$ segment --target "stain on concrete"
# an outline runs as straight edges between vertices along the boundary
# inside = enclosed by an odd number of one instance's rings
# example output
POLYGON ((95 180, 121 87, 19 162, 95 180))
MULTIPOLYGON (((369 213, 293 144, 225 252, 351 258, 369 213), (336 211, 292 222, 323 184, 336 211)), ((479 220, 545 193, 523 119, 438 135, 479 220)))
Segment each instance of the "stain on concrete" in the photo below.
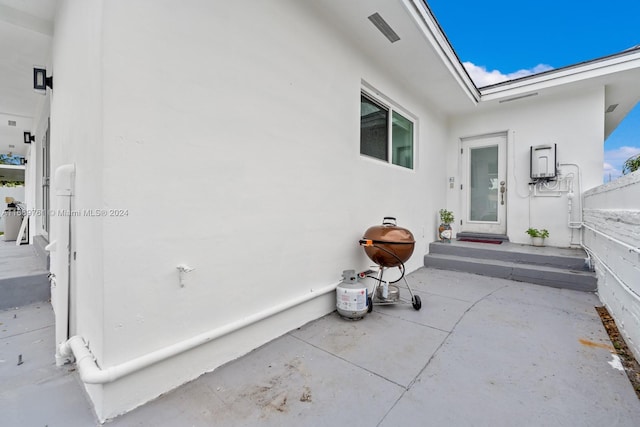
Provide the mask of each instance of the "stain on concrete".
POLYGON ((578 340, 582 345, 593 348, 600 348, 608 350, 612 352, 615 352, 614 346, 603 343, 599 343, 584 339, 583 340, 582 338, 578 340))
POLYGON ((300 401, 303 402, 311 402, 312 400, 311 393, 311 389, 310 391, 309 387, 305 386, 303 390, 303 392, 300 398, 300 401))
POLYGON ((287 412, 292 404, 287 397, 300 395, 300 402, 311 402, 311 390, 306 384, 302 386, 302 390, 292 385, 301 382, 306 383, 305 379, 310 376, 301 358, 296 357, 280 365, 283 369, 276 368, 279 372, 273 375, 265 381, 250 386, 244 391, 239 394, 240 399, 246 399, 262 409, 263 412, 261 418, 267 417, 271 411, 272 415, 274 410, 281 413, 287 412))

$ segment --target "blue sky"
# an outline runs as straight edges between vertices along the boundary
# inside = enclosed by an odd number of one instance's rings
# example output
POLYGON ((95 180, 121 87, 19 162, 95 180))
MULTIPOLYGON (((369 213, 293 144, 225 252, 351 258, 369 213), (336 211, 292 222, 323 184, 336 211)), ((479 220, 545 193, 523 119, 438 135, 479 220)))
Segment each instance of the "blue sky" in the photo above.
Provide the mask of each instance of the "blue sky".
MULTIPOLYGON (((586 0, 580 1, 552 0, 538 0, 534 2, 518 2, 499 0, 484 2, 474 1, 426 0, 461 60, 476 83, 481 86, 546 70, 574 64, 619 52, 640 44, 640 0, 586 0)), ((640 152, 640 104, 630 112, 627 117, 605 142, 605 181, 621 176, 621 164, 631 156, 640 152)))

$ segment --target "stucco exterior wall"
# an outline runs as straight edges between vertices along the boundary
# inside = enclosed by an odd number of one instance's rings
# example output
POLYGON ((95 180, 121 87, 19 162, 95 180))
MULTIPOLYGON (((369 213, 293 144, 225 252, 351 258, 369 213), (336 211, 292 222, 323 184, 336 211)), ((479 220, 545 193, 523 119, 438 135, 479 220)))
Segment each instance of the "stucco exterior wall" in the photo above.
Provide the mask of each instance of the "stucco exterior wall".
POLYGON ((586 227, 583 232, 584 245, 592 252, 598 277, 598 293, 601 300, 615 319, 616 323, 636 358, 640 358, 640 205, 638 197, 640 193, 640 171, 588 191, 584 197, 584 220, 586 227))
MULTIPOLYGON (((535 197, 529 187, 530 177, 530 146, 557 143, 557 162, 578 164, 580 170, 574 166, 560 166, 562 173, 582 177, 574 189, 575 194, 602 183, 604 123, 602 113, 604 106, 604 87, 586 91, 568 91, 562 96, 536 96, 513 101, 487 108, 480 108, 472 114, 452 118, 450 127, 448 169, 447 175, 456 177, 456 182, 460 183, 460 138, 507 131, 507 235, 512 242, 529 244, 531 239, 524 233, 529 227, 549 229, 550 235, 546 243, 552 246, 564 247, 579 243, 579 233, 569 228, 569 200, 566 192, 556 197, 535 197)), ((453 189, 447 189, 447 203, 454 212, 460 212, 462 194, 457 184, 453 189)), ((573 203, 572 221, 580 221, 577 203, 573 203)))
MULTIPOLYGON (((100 367, 112 366, 230 323, 339 281, 343 269, 367 269, 371 264, 357 243, 365 229, 382 221, 383 216, 396 216, 400 225, 413 231, 417 242, 408 270, 419 268, 429 243, 435 239, 437 212, 445 203, 443 155, 447 141, 447 130, 437 111, 430 111, 406 84, 380 72, 375 62, 299 2, 223 2, 193 1, 176 8, 174 3, 151 1, 121 2, 65 2, 56 23, 62 34, 54 45, 54 67, 67 96, 53 99, 55 164, 77 162, 77 207, 119 209, 122 215, 74 219, 73 231, 78 257, 74 264, 75 331, 87 339, 100 367), (363 80, 416 118, 417 144, 413 171, 359 155, 359 100, 363 80), (193 268, 181 288, 176 268, 180 263, 193 268)), ((110 384, 88 387, 101 420, 125 412, 284 333, 335 309, 335 295, 331 293, 110 384)))
MULTIPOLYGON (((57 167, 69 164, 75 165, 75 185, 72 209, 78 211, 104 208, 103 193, 103 162, 104 152, 102 132, 102 34, 102 1, 61 1, 55 20, 55 34, 52 46, 52 72, 55 82, 51 95, 51 204, 54 209, 60 206, 55 189, 59 184, 54 177, 57 167)), ((103 332, 103 224, 98 218, 87 216, 73 216, 71 223, 71 335, 81 335, 90 341, 92 351, 100 357, 104 349, 103 332)), ((65 236, 56 235, 53 230, 62 228, 70 221, 68 216, 55 215, 51 217, 49 241, 64 240, 65 236)), ((59 245, 51 255, 52 272, 56 265, 66 265, 69 258, 65 247, 59 245)), ((89 387, 88 391, 93 401, 98 403, 102 400, 100 387, 89 387)))

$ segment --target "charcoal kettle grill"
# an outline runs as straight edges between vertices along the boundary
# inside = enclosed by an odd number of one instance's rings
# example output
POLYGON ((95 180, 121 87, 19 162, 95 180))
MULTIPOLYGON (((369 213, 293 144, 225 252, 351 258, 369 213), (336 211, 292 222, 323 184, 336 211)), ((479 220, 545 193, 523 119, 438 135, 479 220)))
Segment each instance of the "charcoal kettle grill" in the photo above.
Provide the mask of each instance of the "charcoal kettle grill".
POLYGON ((382 225, 372 226, 366 230, 363 237, 359 242, 364 248, 366 254, 378 267, 377 276, 372 276, 365 272, 360 274, 375 280, 372 296, 373 304, 387 305, 401 302, 400 287, 394 284, 403 280, 410 295, 412 307, 416 310, 421 310, 421 300, 419 296, 414 294, 405 277, 405 268, 404 264, 412 255, 415 245, 415 239, 410 231, 397 225, 396 217, 384 217, 382 225), (383 280, 386 269, 398 267, 401 273, 400 278, 391 282, 383 280))

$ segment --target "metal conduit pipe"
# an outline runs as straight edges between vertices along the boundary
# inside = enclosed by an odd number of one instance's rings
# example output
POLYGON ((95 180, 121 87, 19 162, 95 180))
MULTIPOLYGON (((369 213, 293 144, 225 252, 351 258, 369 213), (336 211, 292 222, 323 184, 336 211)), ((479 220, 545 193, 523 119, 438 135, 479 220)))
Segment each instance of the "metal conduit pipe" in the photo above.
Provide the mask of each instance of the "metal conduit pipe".
MULTIPOLYGON (((581 232, 580 237, 580 246, 584 249, 587 254, 590 268, 593 266, 591 260, 593 257, 608 271, 617 282, 623 286, 623 288, 638 298, 640 298, 638 294, 626 285, 599 257, 593 250, 585 245, 583 239, 583 235, 581 232)), ((581 227, 594 232, 617 244, 622 246, 632 253, 634 252, 640 254, 640 249, 632 246, 628 244, 591 227, 581 222, 581 227)))
MULTIPOLYGON (((569 215, 568 227, 571 229, 580 229, 583 225, 582 221, 583 209, 583 203, 584 203, 582 191, 582 174, 580 166, 576 163, 560 163, 559 166, 572 166, 576 168, 578 173, 577 187, 577 199, 579 204, 577 217, 581 220, 577 221, 572 221, 569 215)), ((572 183, 572 187, 569 194, 574 194, 575 199, 575 194, 573 191, 573 181, 572 183)), ((571 210, 568 214, 571 215, 571 210)))
MULTIPOLYGON (((55 337, 56 343, 63 343, 70 337, 71 283, 71 226, 72 216, 71 211, 73 204, 75 177, 75 164, 64 164, 55 169, 53 182, 55 198, 52 198, 52 210, 57 213, 55 218, 51 218, 50 231, 50 236, 53 240, 44 249, 50 252, 51 261, 49 278, 51 282, 51 301, 55 315, 55 337), (68 211, 66 221, 63 212, 68 211)), ((57 366, 61 366, 68 361, 58 352, 55 356, 57 366)))
POLYGON ((628 252, 632 252, 639 253, 640 255, 640 248, 637 248, 617 239, 604 233, 589 226, 585 224, 582 224, 583 227, 600 235, 615 243, 624 247, 630 251, 628 252))
POLYGON ((609 272, 609 273, 628 294, 633 296, 636 300, 640 301, 640 294, 639 294, 628 286, 625 283, 597 254, 591 249, 586 246, 587 245, 582 244, 583 249, 592 257, 596 259, 601 266, 609 272))
POLYGON ((74 357, 82 382, 90 384, 103 384, 111 382, 157 363, 192 349, 279 313, 311 300, 327 293, 334 291, 339 283, 336 283, 321 289, 280 304, 247 317, 188 339, 117 365, 103 369, 98 366, 96 359, 82 336, 74 336, 59 346, 59 351, 61 355, 74 357))
MULTIPOLYGON (((584 231, 585 230, 581 230, 579 235, 580 237, 579 243, 580 247, 584 250, 587 256, 587 263, 590 270, 595 270, 595 269, 591 254, 589 249, 585 246, 583 237, 584 231)), ((582 227, 586 224, 582 223, 581 223, 581 227, 582 227)))

